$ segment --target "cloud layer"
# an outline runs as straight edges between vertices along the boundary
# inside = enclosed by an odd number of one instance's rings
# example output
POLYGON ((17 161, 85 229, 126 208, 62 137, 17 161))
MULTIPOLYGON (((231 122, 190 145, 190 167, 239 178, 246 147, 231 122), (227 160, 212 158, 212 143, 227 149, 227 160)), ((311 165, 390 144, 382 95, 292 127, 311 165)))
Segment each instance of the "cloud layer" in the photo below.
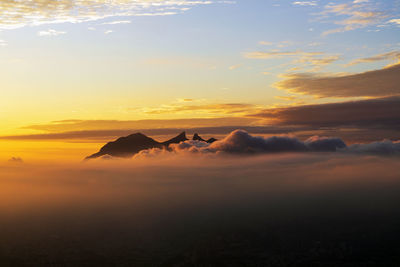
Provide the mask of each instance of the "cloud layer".
POLYGON ((348 150, 349 151, 353 153, 373 154, 384 155, 400 155, 400 141, 396 141, 394 142, 389 140, 385 140, 380 142, 375 142, 367 144, 355 144, 350 146, 348 150))
POLYGON ((275 120, 275 123, 283 125, 296 125, 322 127, 343 127, 347 126, 368 128, 372 131, 377 128, 383 127, 384 128, 397 129, 400 122, 400 97, 391 97, 387 98, 383 98, 343 102, 337 103, 320 104, 270 109, 266 109, 261 112, 250 115, 255 117, 275 120))
POLYGON ((209 265, 237 266, 238 260, 246 266, 276 266, 277 262, 300 263, 304 266, 312 266, 316 261, 323 266, 336 266, 348 262, 362 266, 373 262, 380 266, 389 266, 398 259, 398 246, 400 238, 398 234, 400 190, 399 158, 335 154, 298 153, 289 155, 263 155, 248 157, 223 157, 214 154, 202 155, 183 155, 169 154, 156 160, 148 159, 96 161, 83 164, 25 164, 1 163, 0 182, 1 251, 0 266, 22 266, 56 262, 65 265, 81 266, 90 263, 115 266, 125 264, 132 266, 209 265))
MULTIPOLYGON (((265 108, 259 107, 255 108, 251 105, 235 105, 230 107, 242 112, 235 117, 194 119, 124 121, 112 120, 66 120, 52 122, 48 124, 30 125, 23 128, 38 131, 38 133, 20 135, 0 136, 0 140, 78 140, 91 142, 95 140, 102 142, 111 140, 121 136, 125 136, 137 132, 141 132, 149 136, 174 135, 179 132, 186 131, 190 134, 199 133, 211 137, 217 135, 225 135, 237 129, 242 129, 254 134, 272 135, 287 134, 294 134, 300 138, 305 139, 313 135, 328 136, 337 136, 350 143, 359 142, 370 142, 387 138, 395 140, 399 138, 398 132, 400 128, 400 97, 395 97, 361 100, 336 103, 292 106, 275 108, 265 108)), ((201 109, 206 107, 200 105, 195 107, 201 109)), ((162 139, 168 137, 158 137, 162 139)))
POLYGON ((329 74, 301 73, 284 75, 285 79, 275 84, 278 89, 286 90, 293 93, 312 95, 318 97, 379 97, 396 95, 400 94, 400 89, 398 85, 400 82, 400 65, 395 65, 386 68, 354 74, 341 74, 335 75, 329 74))
POLYGON ((245 131, 241 130, 235 130, 223 139, 210 144, 200 141, 189 140, 178 144, 172 144, 167 150, 158 148, 141 151, 136 157, 160 155, 171 152, 176 153, 205 153, 218 154, 222 153, 229 154, 259 154, 268 153, 291 152, 334 152, 388 155, 400 155, 400 141, 395 142, 387 140, 380 142, 376 142, 368 144, 355 144, 348 147, 345 142, 339 138, 313 136, 304 141, 301 141, 295 137, 285 136, 276 136, 265 138, 251 135, 245 131))
POLYGON ((23 128, 26 129, 35 130, 53 133, 59 133, 65 131, 101 130, 110 130, 133 129, 155 129, 178 128, 213 127, 239 125, 251 125, 255 118, 227 117, 218 118, 201 118, 179 119, 169 119, 129 120, 68 120, 54 121, 48 124, 34 125, 30 125, 23 128))
POLYGON ((185 113, 185 112, 189 113, 198 112, 196 113, 219 114, 232 114, 245 113, 252 109, 254 109, 258 106, 252 104, 236 103, 227 103, 225 104, 214 104, 192 105, 165 105, 158 108, 153 108, 149 109, 144 113, 151 114, 174 114, 185 113))
POLYGON ((109 17, 128 16, 150 16, 173 15, 183 12, 194 6, 201 5, 211 4, 213 1, 199 0, 194 1, 186 0, 176 0, 172 1, 162 0, 114 0, 110 1, 96 0, 60 0, 56 1, 42 0, 22 1, 6 0, 0 2, 0 29, 10 29, 22 27, 28 25, 36 25, 69 22, 76 23, 80 22, 97 20, 109 17))

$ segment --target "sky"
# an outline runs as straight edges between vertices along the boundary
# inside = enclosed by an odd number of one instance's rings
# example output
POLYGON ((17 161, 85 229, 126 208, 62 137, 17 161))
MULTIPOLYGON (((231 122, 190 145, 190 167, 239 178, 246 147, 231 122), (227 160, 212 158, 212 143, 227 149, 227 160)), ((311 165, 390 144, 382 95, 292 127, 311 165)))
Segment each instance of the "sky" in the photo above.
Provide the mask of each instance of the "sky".
MULTIPOLYGON (((208 127, 306 127, 308 131, 329 127, 346 131, 334 134, 359 142, 364 134, 348 137, 348 131, 377 129, 368 140, 395 139, 398 133, 393 131, 400 119, 396 113, 399 108, 400 36, 400 1, 349 0, 343 1, 246 0, 228 1, 99 0, 27 1, 8 0, 0 2, 0 67, 1 77, 0 120, 2 140, 27 139, 63 139, 48 136, 52 134, 65 134, 64 139, 76 139, 76 131, 88 133, 80 139, 95 139, 88 131, 99 133, 112 130, 172 129, 162 134, 172 134, 173 129, 208 127)), ((101 140, 118 136, 120 132, 104 135, 101 140)), ((230 132, 222 129, 217 134, 225 134, 230 132)), ((288 129, 288 133, 299 131, 288 129)))
POLYGON ((74 265, 185 266, 190 265, 225 266, 272 266, 279 265, 324 266, 391 266, 399 261, 399 229, 400 83, 400 0, 29 0, 1 0, 0 5, 0 234, 0 266, 74 265), (184 131, 189 140, 168 145, 160 143, 184 131), (101 150, 106 143, 129 135, 114 143, 101 150), (196 132, 204 141, 191 139, 196 132), (94 153, 99 158, 83 160, 94 153), (204 142, 210 138, 217 138, 215 142, 204 142))

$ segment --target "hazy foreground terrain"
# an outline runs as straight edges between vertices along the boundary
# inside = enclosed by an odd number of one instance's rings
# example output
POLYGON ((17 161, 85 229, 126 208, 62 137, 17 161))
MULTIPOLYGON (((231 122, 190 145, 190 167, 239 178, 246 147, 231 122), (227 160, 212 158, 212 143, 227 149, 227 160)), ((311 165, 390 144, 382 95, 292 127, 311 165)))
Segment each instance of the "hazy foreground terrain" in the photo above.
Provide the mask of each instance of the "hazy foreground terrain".
POLYGON ((58 164, 34 165, 10 162, 1 166, 0 183, 0 266, 397 266, 400 262, 400 208, 400 178, 398 157, 385 157, 320 153, 299 153, 256 156, 196 155, 167 155, 145 156, 127 160, 103 160, 74 164, 58 164))

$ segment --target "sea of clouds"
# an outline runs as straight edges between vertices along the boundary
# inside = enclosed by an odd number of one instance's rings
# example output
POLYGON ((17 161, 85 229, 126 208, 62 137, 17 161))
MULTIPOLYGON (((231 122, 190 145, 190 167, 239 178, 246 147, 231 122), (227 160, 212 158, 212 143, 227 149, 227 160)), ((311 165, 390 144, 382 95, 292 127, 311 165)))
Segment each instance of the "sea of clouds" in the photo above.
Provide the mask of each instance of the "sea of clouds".
POLYGON ((219 154, 257 154, 283 152, 331 152, 386 155, 400 155, 400 141, 385 140, 381 141, 363 144, 353 144, 348 146, 342 139, 333 137, 324 137, 314 136, 302 141, 295 137, 289 136, 275 136, 266 138, 258 136, 254 136, 243 130, 235 130, 228 135, 223 139, 210 144, 202 141, 190 140, 177 144, 173 144, 167 149, 153 149, 141 151, 136 157, 147 156, 152 156, 169 152, 177 154, 182 153, 203 153, 210 154, 214 153, 219 154))
POLYGON ((0 165, 0 263, 6 266, 11 264, 25 266, 60 264, 67 266, 78 266, 86 262, 102 264, 106 260, 110 265, 127 264, 142 266, 167 264, 172 259, 190 258, 211 259, 209 253, 222 253, 228 261, 234 259, 229 254, 267 264, 264 260, 281 259, 291 261, 301 253, 308 257, 311 250, 319 249, 352 255, 357 251, 359 259, 385 259, 389 261, 395 254, 395 245, 400 240, 395 233, 400 219, 398 204, 400 200, 400 163, 397 156, 399 152, 399 143, 390 141, 346 146, 341 139, 313 137, 305 141, 285 136, 267 138, 255 137, 243 131, 235 131, 225 138, 212 144, 190 141, 174 145, 168 150, 147 150, 130 159, 97 160, 73 163, 54 162, 32 163, 26 160, 6 162, 0 165), (212 248, 219 240, 224 243, 214 250, 203 255, 197 250, 197 246, 206 249, 212 248), (257 244, 261 246, 258 250, 270 253, 268 257, 251 254, 257 244), (232 250, 231 242, 239 246, 237 252, 232 250), (352 249, 344 252, 342 242, 352 249), (248 232, 255 233, 249 240, 248 232), (246 253, 247 243, 252 244, 246 253), (386 244, 384 251, 378 249, 386 244), (263 243, 257 243, 260 237, 263 243))

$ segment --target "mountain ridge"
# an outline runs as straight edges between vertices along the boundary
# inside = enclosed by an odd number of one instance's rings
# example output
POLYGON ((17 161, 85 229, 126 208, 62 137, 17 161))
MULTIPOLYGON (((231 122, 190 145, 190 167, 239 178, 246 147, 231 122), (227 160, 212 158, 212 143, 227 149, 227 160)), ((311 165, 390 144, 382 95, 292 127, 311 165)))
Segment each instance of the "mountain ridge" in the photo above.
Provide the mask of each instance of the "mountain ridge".
MULTIPOLYGON (((94 159, 103 156, 107 155, 115 157, 124 157, 122 158, 130 157, 138 153, 143 150, 155 148, 168 148, 172 144, 178 144, 185 141, 189 140, 186 136, 186 132, 184 131, 175 137, 163 142, 159 142, 139 132, 124 137, 120 137, 113 141, 107 143, 97 152, 91 155, 86 157, 85 160, 94 159)), ((205 142, 212 143, 218 139, 212 138, 208 139, 207 141, 202 138, 196 133, 193 136, 192 140, 205 142)))

